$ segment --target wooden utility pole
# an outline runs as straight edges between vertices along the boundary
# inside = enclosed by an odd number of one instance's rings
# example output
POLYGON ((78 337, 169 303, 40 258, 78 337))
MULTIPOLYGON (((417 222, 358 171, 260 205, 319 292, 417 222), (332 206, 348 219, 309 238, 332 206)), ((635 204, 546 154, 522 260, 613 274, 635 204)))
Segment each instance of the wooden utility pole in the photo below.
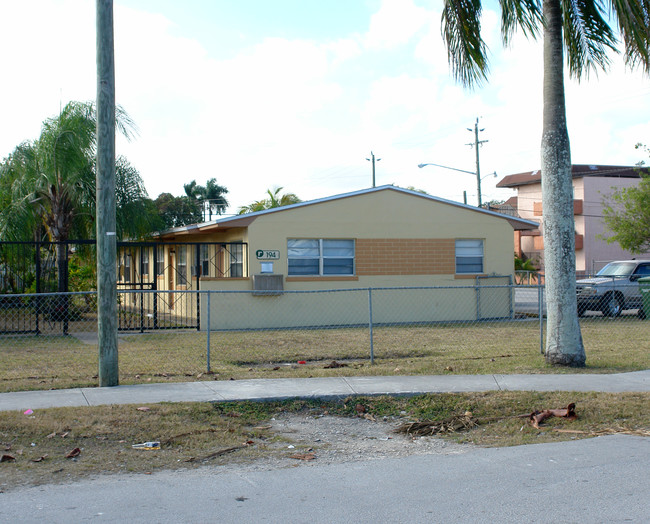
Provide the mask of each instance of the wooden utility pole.
POLYGON ((117 333, 116 247, 115 174, 115 95, 113 13, 113 0, 96 0, 97 54, 97 152, 96 197, 97 271, 99 372, 99 386, 117 386, 119 382, 117 333))
POLYGON ((478 192, 478 207, 482 207, 481 177, 480 173, 480 169, 479 148, 481 144, 488 142, 488 140, 479 140, 479 131, 484 131, 484 129, 479 130, 478 125, 479 120, 477 117, 474 128, 475 129, 467 128, 471 133, 473 130, 475 137, 474 142, 467 144, 475 148, 476 160, 477 194, 478 192))
POLYGON ((372 188, 376 187, 375 176, 375 163, 381 160, 380 158, 376 159, 374 154, 371 150, 371 158, 367 158, 365 159, 372 162, 372 188))

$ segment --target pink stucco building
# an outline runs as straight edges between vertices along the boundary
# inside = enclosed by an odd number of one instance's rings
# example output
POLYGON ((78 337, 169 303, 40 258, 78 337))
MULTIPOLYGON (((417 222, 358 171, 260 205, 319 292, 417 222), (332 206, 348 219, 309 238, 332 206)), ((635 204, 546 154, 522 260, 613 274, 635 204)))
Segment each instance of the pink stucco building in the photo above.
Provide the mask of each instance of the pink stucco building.
MULTIPOLYGON (((594 273, 611 260, 638 258, 650 258, 650 253, 636 255, 624 250, 616 243, 609 243, 601 236, 606 233, 602 215, 603 203, 615 190, 636 185, 640 182, 640 172, 650 173, 650 169, 631 166, 573 165, 574 212, 576 236, 576 270, 580 273, 594 273)), ((543 214, 541 183, 541 171, 538 170, 505 176, 496 186, 502 188, 512 188, 518 194, 507 202, 516 209, 519 217, 539 222, 540 228, 530 231, 515 231, 515 251, 533 260, 535 264, 543 270, 544 265, 543 258, 544 238, 542 222, 543 214)))

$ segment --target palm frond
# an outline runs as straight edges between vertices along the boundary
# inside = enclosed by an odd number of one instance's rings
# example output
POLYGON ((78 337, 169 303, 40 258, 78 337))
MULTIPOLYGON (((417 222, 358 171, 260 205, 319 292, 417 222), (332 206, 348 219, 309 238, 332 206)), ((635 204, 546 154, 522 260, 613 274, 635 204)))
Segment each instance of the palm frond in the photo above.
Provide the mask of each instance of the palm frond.
POLYGON ((602 10, 603 6, 601 2, 592 0, 560 0, 562 10, 564 43, 570 74, 579 80, 584 75, 588 76, 591 71, 595 71, 599 68, 604 70, 608 69, 610 62, 608 55, 609 51, 617 52, 617 39, 611 27, 603 17, 602 10))
POLYGON ((539 36, 541 27, 543 27, 544 22, 541 3, 539 0, 500 0, 501 16, 501 28, 502 38, 504 45, 508 45, 513 35, 517 29, 521 29, 524 35, 535 39, 539 36))
POLYGON ((626 63, 633 68, 641 64, 646 75, 650 73, 650 0, 612 0, 610 8, 612 14, 617 20, 619 31, 625 47, 625 55, 626 63))
POLYGON ((482 10, 480 0, 445 0, 442 15, 442 31, 447 47, 448 60, 451 67, 454 78, 465 86, 472 87, 479 86, 486 80, 489 69, 487 54, 487 47, 481 36, 481 28, 480 19, 482 10))

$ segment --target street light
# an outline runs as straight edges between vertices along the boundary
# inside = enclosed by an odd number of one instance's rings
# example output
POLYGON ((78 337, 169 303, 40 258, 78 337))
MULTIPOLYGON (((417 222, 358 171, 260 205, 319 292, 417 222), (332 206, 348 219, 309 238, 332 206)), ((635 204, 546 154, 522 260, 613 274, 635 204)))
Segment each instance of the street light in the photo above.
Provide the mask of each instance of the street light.
POLYGON ((433 163, 422 163, 417 165, 420 169, 426 166, 434 166, 457 171, 473 175, 477 177, 478 204, 478 207, 482 207, 481 182, 482 179, 491 176, 497 177, 496 172, 490 174, 483 177, 480 176, 480 172, 469 171, 451 167, 437 164, 433 163))

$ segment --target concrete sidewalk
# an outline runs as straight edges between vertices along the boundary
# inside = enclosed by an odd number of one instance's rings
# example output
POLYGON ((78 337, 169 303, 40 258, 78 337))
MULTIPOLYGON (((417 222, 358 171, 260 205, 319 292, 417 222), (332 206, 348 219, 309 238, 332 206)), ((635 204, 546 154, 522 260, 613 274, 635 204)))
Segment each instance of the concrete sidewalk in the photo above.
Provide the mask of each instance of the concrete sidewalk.
POLYGON ((291 379, 267 379, 165 383, 59 390, 13 392, 0 394, 0 411, 120 404, 141 404, 163 402, 202 401, 234 401, 251 400, 258 401, 297 398, 336 398, 357 395, 411 395, 429 393, 496 391, 588 391, 611 392, 650 392, 650 370, 636 372, 613 374, 567 374, 400 376, 307 378, 291 379))

